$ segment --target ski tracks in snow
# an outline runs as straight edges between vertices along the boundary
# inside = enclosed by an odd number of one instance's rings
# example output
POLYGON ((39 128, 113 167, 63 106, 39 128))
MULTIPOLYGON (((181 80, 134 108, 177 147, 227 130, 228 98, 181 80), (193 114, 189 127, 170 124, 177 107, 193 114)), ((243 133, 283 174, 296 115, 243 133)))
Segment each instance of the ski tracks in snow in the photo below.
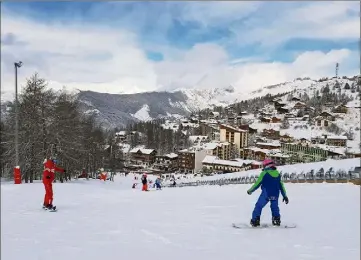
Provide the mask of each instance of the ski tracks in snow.
POLYGON ((160 241, 164 243, 165 244, 169 245, 170 244, 174 244, 167 238, 166 238, 163 236, 159 234, 143 229, 141 229, 141 232, 150 237, 160 241))

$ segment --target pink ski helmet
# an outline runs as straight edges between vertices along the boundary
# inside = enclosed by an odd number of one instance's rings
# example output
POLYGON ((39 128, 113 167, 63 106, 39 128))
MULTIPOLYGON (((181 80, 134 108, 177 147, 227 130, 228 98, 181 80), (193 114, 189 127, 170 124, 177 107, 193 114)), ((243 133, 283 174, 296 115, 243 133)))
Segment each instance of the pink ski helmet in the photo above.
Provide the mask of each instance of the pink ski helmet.
POLYGON ((262 164, 264 168, 267 167, 275 167, 275 164, 273 160, 269 159, 265 159, 262 163, 262 164))

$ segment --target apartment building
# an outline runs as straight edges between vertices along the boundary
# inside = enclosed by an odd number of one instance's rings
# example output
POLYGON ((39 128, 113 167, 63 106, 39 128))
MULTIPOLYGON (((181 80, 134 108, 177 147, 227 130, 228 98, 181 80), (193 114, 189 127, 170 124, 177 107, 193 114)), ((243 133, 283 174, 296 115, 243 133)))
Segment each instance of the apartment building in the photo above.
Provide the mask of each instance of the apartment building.
POLYGON ((320 136, 311 138, 311 142, 314 144, 326 144, 330 146, 346 147, 347 145, 347 140, 348 140, 346 136, 333 136, 324 135, 320 136))
POLYGON ((234 145, 228 142, 209 142, 211 143, 207 143, 203 146, 206 151, 206 154, 219 157, 221 159, 225 160, 229 160, 231 157, 234 145))
POLYGON ((235 127, 229 125, 221 124, 220 125, 220 140, 221 142, 225 142, 234 143, 236 152, 235 157, 240 157, 240 151, 247 147, 248 147, 248 131, 235 127))
POLYGON ((202 169, 202 161, 205 157, 207 154, 205 149, 198 147, 192 147, 190 148, 179 151, 178 156, 178 166, 180 171, 186 173, 194 173, 202 169))
POLYGON ((290 156, 290 162, 293 163, 305 163, 323 161, 327 159, 328 155, 328 151, 316 146, 312 146, 308 144, 288 143, 282 143, 281 145, 281 149, 282 153, 287 154, 290 156))

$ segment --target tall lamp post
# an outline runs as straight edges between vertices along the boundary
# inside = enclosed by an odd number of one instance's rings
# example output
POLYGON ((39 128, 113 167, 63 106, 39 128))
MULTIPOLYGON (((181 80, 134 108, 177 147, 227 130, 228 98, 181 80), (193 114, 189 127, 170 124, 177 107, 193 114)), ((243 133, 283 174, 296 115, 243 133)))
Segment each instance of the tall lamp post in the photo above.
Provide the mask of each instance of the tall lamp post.
POLYGON ((17 76, 18 68, 20 68, 21 67, 23 63, 20 61, 14 63, 15 71, 15 154, 16 152, 15 158, 15 162, 16 166, 19 166, 19 146, 18 142, 19 138, 18 119, 18 91, 17 76))

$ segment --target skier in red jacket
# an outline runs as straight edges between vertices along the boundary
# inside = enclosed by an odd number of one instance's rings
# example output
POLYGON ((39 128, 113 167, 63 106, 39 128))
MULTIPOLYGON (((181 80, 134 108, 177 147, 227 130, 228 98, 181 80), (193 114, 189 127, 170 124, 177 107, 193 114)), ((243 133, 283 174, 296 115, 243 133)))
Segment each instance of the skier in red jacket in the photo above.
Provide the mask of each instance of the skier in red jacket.
POLYGON ((53 191, 52 184, 55 178, 55 171, 60 172, 64 172, 66 171, 62 168, 56 166, 56 160, 52 159, 46 159, 44 160, 44 164, 43 179, 42 179, 45 189, 45 194, 43 206, 43 209, 49 209, 49 210, 53 209, 57 208, 53 206, 53 191))

